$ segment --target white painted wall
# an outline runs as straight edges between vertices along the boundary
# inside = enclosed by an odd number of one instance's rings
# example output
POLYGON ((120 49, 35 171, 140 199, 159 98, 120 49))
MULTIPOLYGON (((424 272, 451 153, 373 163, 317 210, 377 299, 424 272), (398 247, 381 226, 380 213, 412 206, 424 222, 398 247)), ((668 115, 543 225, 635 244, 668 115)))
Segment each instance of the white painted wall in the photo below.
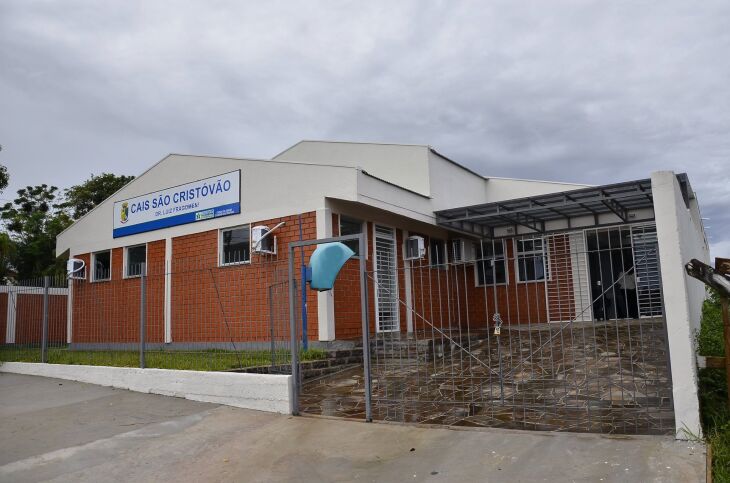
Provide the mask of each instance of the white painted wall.
POLYGON ((686 438, 684 428, 695 434, 701 434, 697 385, 694 336, 700 322, 702 303, 705 297, 704 285, 686 274, 684 266, 690 259, 695 258, 709 263, 709 251, 704 232, 697 228, 702 226, 701 220, 692 219, 700 212, 686 208, 675 174, 670 171, 657 171, 651 175, 663 289, 664 306, 666 317, 672 375, 675 418, 678 438, 686 438))
POLYGON ((287 414, 291 414, 291 375, 279 375, 151 369, 97 366, 5 362, 0 367, 0 372, 6 372, 56 378, 119 388, 139 392, 157 394, 250 409, 287 414))
POLYGON ((267 219, 323 208, 325 196, 354 200, 357 190, 357 170, 353 168, 296 163, 194 156, 170 155, 97 207, 58 236, 56 254, 70 250, 72 255, 142 243, 267 219), (241 169, 241 214, 233 215, 114 239, 112 236, 113 202, 223 173, 241 169))
POLYGON ((430 192, 428 165, 429 146, 421 145, 384 144, 322 141, 301 141, 272 159, 279 160, 297 161, 342 166, 359 167, 376 177, 405 188, 427 196, 430 192))
POLYGON ((566 191, 590 187, 591 185, 545 181, 490 177, 487 179, 486 196, 485 203, 525 197, 566 191))
POLYGON ((462 167, 461 167, 433 152, 429 152, 429 169, 431 188, 432 207, 433 211, 437 211, 457 207, 485 203, 488 198, 487 180, 462 167))

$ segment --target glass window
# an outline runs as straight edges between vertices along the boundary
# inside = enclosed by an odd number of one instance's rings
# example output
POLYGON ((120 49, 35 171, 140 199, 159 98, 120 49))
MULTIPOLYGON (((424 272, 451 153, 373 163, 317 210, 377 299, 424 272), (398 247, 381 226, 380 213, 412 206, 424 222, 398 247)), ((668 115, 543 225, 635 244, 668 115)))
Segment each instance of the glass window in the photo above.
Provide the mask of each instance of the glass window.
POLYGON ((221 230, 220 253, 220 265, 245 263, 250 261, 250 226, 244 226, 221 230))
POLYGON ((477 256, 476 266, 477 270, 477 286, 500 284, 507 284, 507 274, 504 243, 501 239, 497 241, 483 241, 479 243, 475 243, 475 252, 477 256))
MULTIPOLYGON (((340 216, 340 224, 339 228, 340 236, 353 235, 359 234, 363 232, 363 221, 344 216, 340 216)), ((359 256, 359 240, 350 240, 343 243, 354 251, 356 257, 359 256)))
MULTIPOLYGON (((139 276, 143 273, 142 271, 146 264, 146 245, 139 245, 126 248, 126 277, 132 277, 139 276)), ((146 267, 145 272, 146 274, 146 267)))
POLYGON ((445 268, 447 262, 446 260, 445 241, 431 238, 429 242, 429 257, 431 266, 441 268, 445 268))
POLYGON ((98 281, 111 280, 111 251, 104 251, 102 252, 98 252, 93 254, 92 266, 93 280, 98 281))
POLYGON ((546 259, 543 247, 543 238, 535 238, 533 239, 520 239, 516 240, 517 262, 518 277, 519 281, 540 281, 548 278, 548 273, 546 265, 546 259))

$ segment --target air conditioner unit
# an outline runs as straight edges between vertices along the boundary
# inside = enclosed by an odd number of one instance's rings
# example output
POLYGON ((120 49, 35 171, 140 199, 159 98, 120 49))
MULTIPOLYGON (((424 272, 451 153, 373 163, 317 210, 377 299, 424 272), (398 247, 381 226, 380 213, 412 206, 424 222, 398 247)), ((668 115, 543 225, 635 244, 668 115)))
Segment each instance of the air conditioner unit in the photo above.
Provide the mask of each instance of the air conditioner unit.
POLYGON ((86 280, 85 265, 84 260, 71 258, 67 262, 67 276, 69 279, 86 280))
POLYGON ((464 263, 473 262, 475 259, 474 243, 472 241, 463 239, 455 239, 451 241, 451 261, 454 263, 464 263))
POLYGON ((425 241, 423 237, 419 236, 411 236, 406 239, 404 254, 404 260, 413 260, 420 259, 424 258, 426 252, 425 245, 425 241))
POLYGON ((266 254, 276 254, 276 237, 269 235, 270 229, 266 226, 256 226, 251 229, 251 236, 252 252, 266 254))

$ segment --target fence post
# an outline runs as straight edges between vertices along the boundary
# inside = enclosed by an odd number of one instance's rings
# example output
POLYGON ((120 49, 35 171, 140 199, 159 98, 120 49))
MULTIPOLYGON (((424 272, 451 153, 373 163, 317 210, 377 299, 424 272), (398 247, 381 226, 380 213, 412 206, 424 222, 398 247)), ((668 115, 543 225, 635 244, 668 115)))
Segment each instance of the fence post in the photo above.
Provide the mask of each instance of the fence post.
POLYGON ((290 245, 289 249, 288 270, 289 311, 290 323, 290 342, 291 352, 292 386, 291 402, 293 415, 299 415, 298 406, 299 378, 298 373, 298 339, 296 331, 297 327, 295 315, 296 286, 294 282, 294 248, 290 245))
POLYGON ((140 327, 139 344, 139 360, 140 368, 145 368, 145 350, 146 328, 146 264, 142 263, 141 266, 140 289, 141 287, 140 302, 140 318, 139 323, 140 327))
POLYGON ((272 374, 275 364, 275 347, 274 336, 275 338, 274 321, 275 317, 274 314, 273 291, 274 285, 270 285, 268 288, 269 306, 270 332, 270 344, 271 368, 272 374))
POLYGON ((368 315, 367 311, 368 305, 367 285, 365 259, 366 248, 365 243, 365 235, 361 233, 359 239, 359 249, 360 261, 359 265, 361 292, 361 310, 362 328, 363 334, 362 338, 363 342, 363 357, 365 392, 366 419, 367 423, 372 421, 371 381, 370 354, 369 330, 368 315))
POLYGON ((50 276, 44 276, 43 308, 42 330, 41 353, 41 363, 47 363, 48 328, 49 310, 49 298, 50 276))

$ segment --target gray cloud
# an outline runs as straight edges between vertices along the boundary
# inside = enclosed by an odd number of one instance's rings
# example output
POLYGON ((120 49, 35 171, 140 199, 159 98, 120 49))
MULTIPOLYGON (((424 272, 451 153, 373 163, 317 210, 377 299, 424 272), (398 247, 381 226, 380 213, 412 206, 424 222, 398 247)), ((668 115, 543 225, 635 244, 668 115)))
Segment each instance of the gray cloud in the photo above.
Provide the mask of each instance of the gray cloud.
POLYGON ((69 1, 56 3, 13 0, 0 3, 0 161, 10 166, 13 188, 43 181, 67 187, 100 170, 137 174, 170 151, 268 158, 301 138, 428 143, 483 174, 600 183, 647 177, 653 169, 688 171, 707 217, 714 255, 730 255, 730 92, 726 85, 730 75, 730 5, 726 2, 549 2, 246 2, 113 2, 69 1))

